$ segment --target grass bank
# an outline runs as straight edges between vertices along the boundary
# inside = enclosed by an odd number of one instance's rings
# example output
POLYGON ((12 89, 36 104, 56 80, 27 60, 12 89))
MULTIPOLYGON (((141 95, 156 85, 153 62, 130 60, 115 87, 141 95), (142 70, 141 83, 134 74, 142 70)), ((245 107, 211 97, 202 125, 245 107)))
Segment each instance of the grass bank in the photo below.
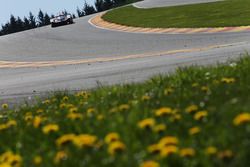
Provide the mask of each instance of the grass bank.
POLYGON ((175 74, 168 76, 159 76, 140 84, 132 84, 121 86, 104 87, 92 91, 73 94, 63 93, 55 95, 33 106, 24 106, 15 111, 8 109, 8 104, 2 104, 2 110, 0 114, 0 166, 4 164, 11 164, 11 166, 58 166, 62 167, 77 166, 86 166, 91 167, 102 166, 131 167, 152 165, 153 167, 166 166, 191 167, 230 166, 244 167, 250 165, 250 139, 250 74, 250 56, 235 62, 231 62, 213 67, 191 67, 177 70, 175 74))
POLYGON ((173 7, 168 7, 148 9, 140 9, 130 6, 125 7, 113 10, 104 15, 103 19, 107 21, 129 26, 140 27, 165 28, 175 27, 178 28, 187 28, 210 27, 218 27, 239 26, 243 26, 250 25, 250 0, 227 0, 225 1, 217 2, 200 4, 179 6, 173 7))

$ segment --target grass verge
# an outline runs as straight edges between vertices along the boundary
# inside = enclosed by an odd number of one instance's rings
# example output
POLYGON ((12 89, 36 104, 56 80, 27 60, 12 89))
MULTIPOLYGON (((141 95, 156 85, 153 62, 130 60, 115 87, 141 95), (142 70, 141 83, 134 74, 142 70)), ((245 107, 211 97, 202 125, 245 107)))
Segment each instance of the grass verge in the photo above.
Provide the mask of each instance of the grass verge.
POLYGON ((140 9, 130 6, 125 7, 117 9, 110 11, 103 16, 104 20, 115 23, 129 26, 140 27, 165 28, 174 28, 172 27, 181 28, 188 28, 211 27, 222 27, 241 26, 245 26, 250 25, 250 0, 227 0, 225 1, 217 2, 200 4, 179 6, 173 7, 168 7, 148 9, 140 9))
POLYGON ((177 70, 175 74, 168 76, 159 76, 140 84, 132 84, 121 86, 104 87, 88 92, 79 92, 75 94, 61 93, 54 96, 33 106, 24 106, 15 111, 8 109, 8 104, 2 104, 2 110, 0 116, 0 165, 12 164, 9 166, 58 166, 62 167, 75 166, 86 166, 90 167, 105 166, 127 167, 152 165, 153 167, 166 166, 190 167, 231 166, 244 167, 250 165, 250 139, 250 74, 250 57, 248 56, 236 62, 231 62, 213 67, 191 67, 177 70))

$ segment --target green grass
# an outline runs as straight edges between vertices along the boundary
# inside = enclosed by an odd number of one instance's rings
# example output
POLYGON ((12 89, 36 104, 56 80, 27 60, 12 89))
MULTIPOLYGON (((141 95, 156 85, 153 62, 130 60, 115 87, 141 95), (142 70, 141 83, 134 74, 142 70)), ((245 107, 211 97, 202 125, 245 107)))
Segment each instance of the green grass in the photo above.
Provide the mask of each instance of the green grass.
POLYGON ((102 17, 104 20, 124 25, 139 27, 165 28, 173 27, 180 28, 187 28, 208 27, 243 26, 250 25, 250 0, 225 0, 227 1, 208 3, 191 5, 187 5, 174 7, 168 7, 148 9, 140 9, 130 6, 120 8, 110 11, 102 17))
MULTIPOLYGON (((236 126, 233 122, 238 115, 244 113, 250 114, 250 57, 246 56, 235 62, 230 62, 212 67, 193 67, 178 69, 176 73, 168 76, 157 76, 143 83, 119 86, 103 87, 87 92, 80 92, 75 94, 65 93, 58 93, 46 100, 32 106, 24 106, 16 110, 8 109, 4 103, 0 116, 0 166, 5 162, 11 162, 17 166, 56 166, 65 167, 74 166, 78 167, 82 166, 95 167, 99 166, 132 167, 140 166, 142 162, 149 160, 155 161, 163 167, 173 166, 178 167, 193 167, 230 166, 245 167, 250 165, 250 125, 249 121, 236 126), (175 136, 179 141, 176 145, 180 151, 163 157, 158 152, 150 153, 147 146, 157 143, 165 136, 175 136), (120 136, 119 141, 124 144, 125 149, 122 148, 112 156, 107 150, 112 144, 105 143, 105 136, 111 132, 117 132, 120 136), (188 157, 180 157, 182 148, 192 148, 196 153, 188 157), (155 121, 155 125, 149 125, 144 128, 138 126, 138 122, 150 118, 155 121), (42 131, 47 124, 54 124, 60 127, 46 134, 42 131), (57 140, 66 134, 75 134, 61 145, 56 144, 57 140), (156 111, 168 106, 168 114, 161 116, 156 116, 156 111), (213 154, 209 155, 204 151, 208 146, 213 146, 218 150, 213 154), (188 130, 193 127, 199 127, 201 132, 191 135, 188 130), (196 120, 194 116, 205 110, 208 115, 196 120), (190 113, 186 112, 186 108, 193 105, 198 107, 190 113), (156 129, 159 124, 168 127, 157 133, 156 129), (77 135, 90 134, 83 140, 77 135), (80 117, 79 119, 69 118, 69 114, 80 117), (57 160, 54 159, 59 151, 61 153, 57 160), (35 157, 37 163, 33 162, 35 157)), ((167 147, 159 147, 158 151, 166 151, 167 147)))

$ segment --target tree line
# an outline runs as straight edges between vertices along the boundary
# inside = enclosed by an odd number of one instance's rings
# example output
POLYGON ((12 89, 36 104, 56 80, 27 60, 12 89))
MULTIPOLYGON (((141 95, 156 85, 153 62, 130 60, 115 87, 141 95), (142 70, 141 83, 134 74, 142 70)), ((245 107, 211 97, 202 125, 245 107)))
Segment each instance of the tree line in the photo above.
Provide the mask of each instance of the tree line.
MULTIPOLYGON (((1 26, 0 35, 4 35, 22 31, 31 29, 48 25, 50 24, 50 19, 54 17, 54 15, 49 16, 46 12, 44 13, 41 9, 35 17, 32 12, 29 12, 29 13, 28 17, 25 16, 22 20, 20 17, 16 17, 13 15, 11 15, 9 21, 5 24, 1 26)), ((81 8, 77 8, 76 12, 78 17, 81 17, 99 12, 101 12, 109 9, 123 5, 127 3, 135 1, 136 0, 95 0, 94 5, 95 6, 90 5, 85 2, 83 7, 81 8)), ((73 13, 73 18, 77 17, 73 13)), ((67 10, 63 12, 67 13, 67 10)))

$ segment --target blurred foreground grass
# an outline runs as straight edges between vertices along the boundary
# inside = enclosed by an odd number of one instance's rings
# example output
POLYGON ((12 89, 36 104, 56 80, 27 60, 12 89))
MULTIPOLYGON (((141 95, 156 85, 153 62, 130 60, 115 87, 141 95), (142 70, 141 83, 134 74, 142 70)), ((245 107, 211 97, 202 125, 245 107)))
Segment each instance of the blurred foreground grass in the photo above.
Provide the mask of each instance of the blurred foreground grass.
POLYGON ((192 67, 179 69, 176 73, 169 76, 161 76, 155 77, 143 83, 99 88, 88 92, 83 91, 75 94, 61 93, 47 99, 32 107, 28 106, 20 108, 16 111, 8 109, 8 104, 2 104, 2 110, 0 114, 0 167, 5 166, 58 166, 63 167, 76 166, 86 166, 90 167, 105 166, 126 167, 130 166, 153 167, 165 166, 186 167, 230 166, 245 167, 250 164, 250 83, 250 57, 247 56, 236 62, 231 62, 213 67, 192 67))

